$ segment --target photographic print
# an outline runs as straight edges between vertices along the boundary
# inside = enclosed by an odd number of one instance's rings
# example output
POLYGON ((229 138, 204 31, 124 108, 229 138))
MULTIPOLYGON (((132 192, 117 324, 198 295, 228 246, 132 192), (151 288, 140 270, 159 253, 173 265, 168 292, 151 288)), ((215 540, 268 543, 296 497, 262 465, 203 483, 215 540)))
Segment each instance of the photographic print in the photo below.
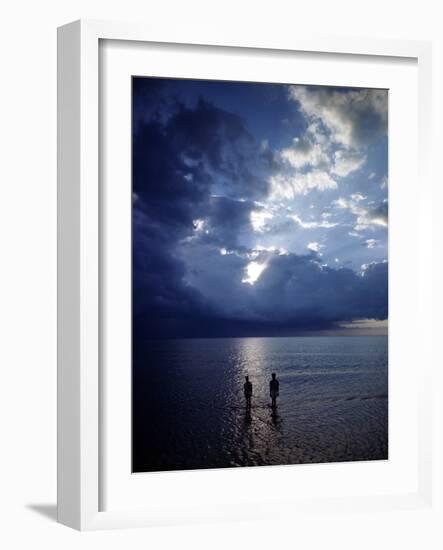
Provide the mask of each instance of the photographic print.
POLYGON ((137 472, 375 460, 388 459, 388 90, 287 84, 132 77, 132 469, 137 472))

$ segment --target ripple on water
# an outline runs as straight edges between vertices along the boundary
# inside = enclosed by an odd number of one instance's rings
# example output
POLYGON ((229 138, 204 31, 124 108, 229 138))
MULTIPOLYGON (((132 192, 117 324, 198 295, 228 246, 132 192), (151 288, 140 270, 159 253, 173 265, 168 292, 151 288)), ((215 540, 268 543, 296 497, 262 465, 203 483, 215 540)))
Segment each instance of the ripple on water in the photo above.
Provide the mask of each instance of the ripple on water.
POLYGON ((387 337, 312 338, 269 338, 182 340, 151 342, 134 356, 133 396, 133 454, 135 471, 228 467, 340 461, 386 459, 388 454, 388 372, 387 337), (269 406, 268 384, 272 372, 277 372, 282 387, 276 415, 269 406), (246 373, 254 385, 251 411, 244 407, 242 388, 246 373))

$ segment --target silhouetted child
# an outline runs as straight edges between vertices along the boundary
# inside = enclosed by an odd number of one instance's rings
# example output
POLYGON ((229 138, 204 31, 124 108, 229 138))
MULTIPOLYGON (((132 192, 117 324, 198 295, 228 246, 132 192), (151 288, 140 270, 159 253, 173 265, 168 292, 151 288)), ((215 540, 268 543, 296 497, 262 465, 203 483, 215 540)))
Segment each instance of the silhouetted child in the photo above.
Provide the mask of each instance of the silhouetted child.
POLYGON ((251 408, 251 399, 253 390, 252 389, 252 384, 249 380, 249 376, 245 376, 244 390, 244 394, 246 399, 246 404, 247 408, 251 408))
POLYGON ((276 400, 279 394, 279 382, 276 378, 276 374, 272 372, 272 378, 269 385, 270 387, 270 395, 272 402, 272 408, 276 409, 276 400))

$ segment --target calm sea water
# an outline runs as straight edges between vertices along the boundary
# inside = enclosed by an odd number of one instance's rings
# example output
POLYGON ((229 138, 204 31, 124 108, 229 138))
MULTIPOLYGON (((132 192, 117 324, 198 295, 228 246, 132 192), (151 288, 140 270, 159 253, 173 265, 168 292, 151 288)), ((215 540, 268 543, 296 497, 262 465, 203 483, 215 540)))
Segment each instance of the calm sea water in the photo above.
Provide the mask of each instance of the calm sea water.
POLYGON ((198 339, 153 341, 135 350, 133 380, 133 470, 137 472, 167 470, 387 459, 388 455, 388 342, 385 336, 365 337, 311 337, 198 339), (276 372, 280 382, 280 394, 276 415, 271 408, 268 388, 271 372, 276 372), (243 381, 247 373, 254 386, 251 413, 246 410, 243 394, 243 381))

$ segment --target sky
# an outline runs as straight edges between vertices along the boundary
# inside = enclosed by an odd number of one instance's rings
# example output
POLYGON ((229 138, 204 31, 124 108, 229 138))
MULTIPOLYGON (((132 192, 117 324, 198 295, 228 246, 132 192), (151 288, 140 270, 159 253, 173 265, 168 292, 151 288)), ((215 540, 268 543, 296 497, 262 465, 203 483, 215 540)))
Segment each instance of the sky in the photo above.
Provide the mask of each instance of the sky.
POLYGON ((136 338, 283 336, 302 334, 386 334, 388 310, 388 90, 340 88, 285 84, 227 82, 133 77, 133 328, 136 338))

